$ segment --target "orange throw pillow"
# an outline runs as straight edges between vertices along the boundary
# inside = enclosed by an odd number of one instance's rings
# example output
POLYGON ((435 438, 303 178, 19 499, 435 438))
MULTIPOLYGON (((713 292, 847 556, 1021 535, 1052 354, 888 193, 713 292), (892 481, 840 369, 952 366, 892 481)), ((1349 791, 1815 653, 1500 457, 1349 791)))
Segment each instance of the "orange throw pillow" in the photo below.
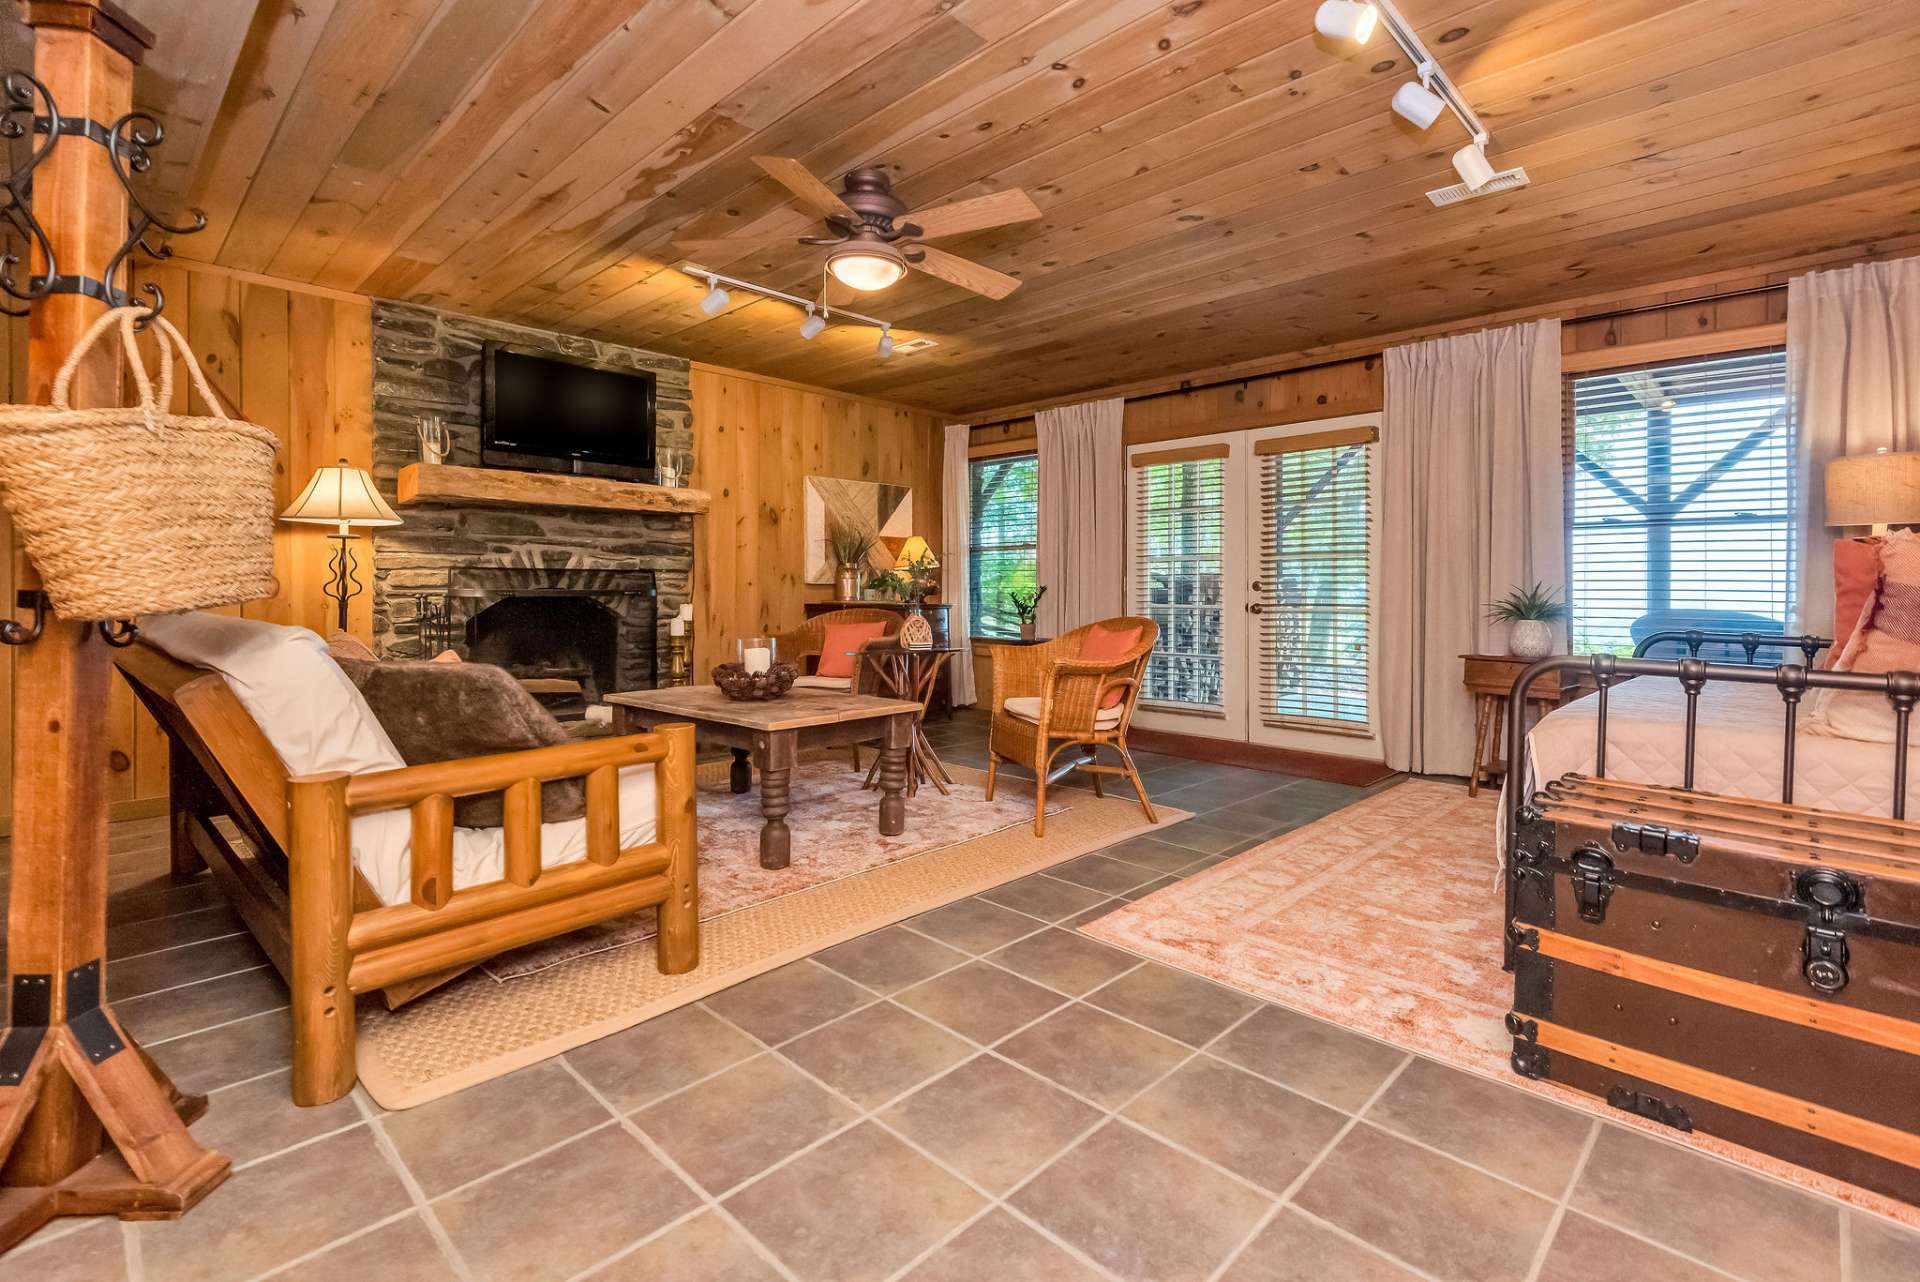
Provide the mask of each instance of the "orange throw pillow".
POLYGON ((1849 538, 1836 540, 1833 546, 1835 595, 1833 622, 1833 644, 1825 662, 1831 666, 1845 650, 1869 600, 1874 594, 1881 567, 1881 540, 1876 538, 1849 538))
POLYGON ((855 659, 851 652, 867 641, 884 635, 888 625, 884 622, 828 624, 825 628, 821 652, 818 658, 816 675, 824 677, 847 678, 853 676, 855 659))
MULTIPOLYGON (((1880 575, 1846 645, 1832 665, 1833 670, 1875 674, 1920 670, 1920 535, 1903 530, 1893 532, 1880 545, 1880 575)), ((1885 695, 1823 690, 1811 716, 1812 727, 1836 736, 1890 744, 1895 741, 1895 719, 1885 695)))
MULTIPOLYGON (((1094 626, 1084 636, 1079 657, 1083 660, 1108 662, 1120 659, 1139 644, 1142 632, 1139 626, 1123 631, 1094 626)), ((1124 701, 1127 691, 1123 688, 1115 688, 1108 691, 1101 704, 1102 709, 1115 708, 1124 701)))

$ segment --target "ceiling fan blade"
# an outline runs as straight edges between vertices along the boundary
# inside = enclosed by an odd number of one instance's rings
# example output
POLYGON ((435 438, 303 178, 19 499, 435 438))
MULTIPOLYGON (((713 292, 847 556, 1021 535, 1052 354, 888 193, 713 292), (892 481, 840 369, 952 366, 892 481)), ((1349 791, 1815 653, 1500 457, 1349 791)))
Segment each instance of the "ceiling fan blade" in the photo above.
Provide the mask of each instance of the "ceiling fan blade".
POLYGON ((691 257, 711 256, 716 257, 737 255, 741 253, 784 246, 797 248, 797 240, 792 236, 756 237, 676 240, 672 243, 678 252, 691 257))
POLYGON ((1033 220, 1042 216, 1042 212, 1024 191, 1017 188, 909 213, 895 223, 910 222, 921 228, 921 237, 932 238, 982 230, 1009 224, 1033 220))
POLYGON ((1002 299, 1018 288, 1022 282, 1016 278, 985 266, 929 246, 916 245, 925 256, 918 262, 909 261, 911 267, 994 300, 1002 299))
POLYGON ((787 189, 807 207, 823 217, 834 215, 856 220, 858 216, 841 198, 815 176, 799 160, 774 156, 754 156, 753 161, 764 171, 787 189))

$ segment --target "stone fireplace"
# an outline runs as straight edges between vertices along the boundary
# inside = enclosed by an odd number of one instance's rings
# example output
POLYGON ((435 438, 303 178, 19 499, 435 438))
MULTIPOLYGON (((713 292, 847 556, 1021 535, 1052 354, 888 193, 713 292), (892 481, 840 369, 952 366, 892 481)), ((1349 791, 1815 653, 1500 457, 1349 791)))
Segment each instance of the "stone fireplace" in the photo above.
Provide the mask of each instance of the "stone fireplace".
MULTIPOLYGON (((655 685, 666 669, 668 623, 691 592, 692 518, 683 515, 526 506, 521 508, 435 503, 398 508, 404 524, 379 531, 374 544, 374 635, 377 652, 392 657, 429 657, 448 647, 470 660, 496 663, 522 676, 550 676, 580 681, 587 702, 612 691, 655 685)), ((399 469, 421 458, 415 424, 421 415, 439 415, 449 430, 454 465, 479 466, 483 344, 492 341, 608 369, 649 370, 656 377, 656 445, 690 460, 692 444, 689 363, 682 358, 381 300, 373 308, 374 410, 374 475, 391 501, 399 469)))

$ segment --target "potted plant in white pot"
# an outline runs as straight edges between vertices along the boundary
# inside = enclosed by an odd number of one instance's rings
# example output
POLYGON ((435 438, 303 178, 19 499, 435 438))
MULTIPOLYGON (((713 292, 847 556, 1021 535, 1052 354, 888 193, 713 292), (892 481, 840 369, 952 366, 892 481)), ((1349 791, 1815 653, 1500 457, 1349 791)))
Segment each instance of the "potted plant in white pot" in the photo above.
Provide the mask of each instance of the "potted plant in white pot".
POLYGON ((1506 596, 1488 605, 1489 620, 1508 624, 1508 653, 1514 657, 1532 660, 1543 657, 1553 652, 1555 640, 1552 625, 1567 618, 1568 606, 1556 598, 1554 592, 1539 583, 1526 588, 1515 587, 1506 596))

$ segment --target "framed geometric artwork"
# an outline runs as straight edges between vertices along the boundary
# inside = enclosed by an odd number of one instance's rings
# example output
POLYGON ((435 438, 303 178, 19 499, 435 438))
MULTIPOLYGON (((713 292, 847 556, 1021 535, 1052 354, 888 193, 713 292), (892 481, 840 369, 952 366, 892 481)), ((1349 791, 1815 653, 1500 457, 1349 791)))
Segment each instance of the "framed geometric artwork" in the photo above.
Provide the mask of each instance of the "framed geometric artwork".
POLYGON ((913 531, 913 498, 910 486, 819 476, 807 476, 804 496, 805 582, 812 584, 832 583, 836 564, 828 543, 828 532, 837 526, 871 534, 877 540, 868 560, 874 570, 893 570, 899 551, 913 531))

